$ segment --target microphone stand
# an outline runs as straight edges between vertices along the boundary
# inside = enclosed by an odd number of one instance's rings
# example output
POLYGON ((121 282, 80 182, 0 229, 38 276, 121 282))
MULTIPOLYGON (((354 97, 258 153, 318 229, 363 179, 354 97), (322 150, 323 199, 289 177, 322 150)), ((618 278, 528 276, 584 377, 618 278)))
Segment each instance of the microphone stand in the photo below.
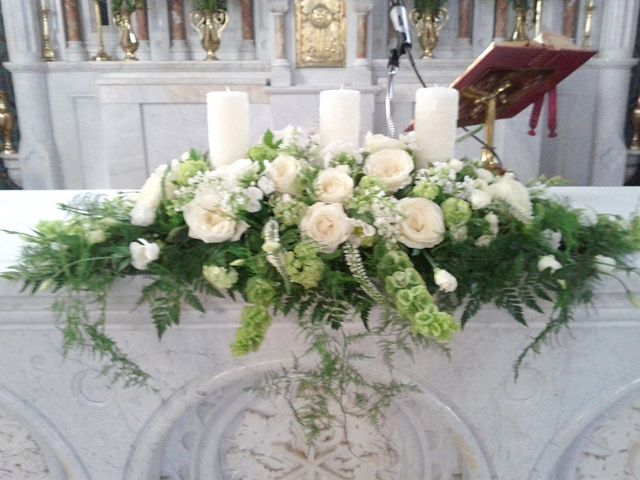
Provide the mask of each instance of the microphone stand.
POLYGON ((393 103, 395 94, 394 90, 395 86, 395 80, 399 65, 400 54, 397 48, 391 49, 388 65, 388 78, 385 102, 385 110, 387 130, 387 136, 394 138, 396 137, 396 128, 393 116, 393 103))

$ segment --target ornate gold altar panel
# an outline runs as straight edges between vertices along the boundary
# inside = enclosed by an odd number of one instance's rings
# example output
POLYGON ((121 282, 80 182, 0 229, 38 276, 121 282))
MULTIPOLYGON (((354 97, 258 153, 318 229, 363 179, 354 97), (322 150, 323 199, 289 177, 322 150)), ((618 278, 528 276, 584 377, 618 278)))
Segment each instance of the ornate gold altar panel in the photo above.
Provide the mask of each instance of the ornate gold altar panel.
POLYGON ((346 62, 346 27, 345 0, 296 0, 296 53, 298 67, 344 67, 346 62))

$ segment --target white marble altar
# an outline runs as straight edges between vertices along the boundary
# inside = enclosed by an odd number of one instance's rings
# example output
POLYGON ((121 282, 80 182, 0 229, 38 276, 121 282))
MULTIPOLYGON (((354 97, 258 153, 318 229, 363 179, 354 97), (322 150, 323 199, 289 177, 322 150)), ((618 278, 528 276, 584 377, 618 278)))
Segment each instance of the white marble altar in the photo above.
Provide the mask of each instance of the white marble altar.
MULTIPOLYGON (((152 376, 155 390, 123 389, 96 374, 99 362, 73 352, 65 361, 60 354, 61 339, 48 306, 53 297, 48 293, 29 297, 19 293, 19 286, 0 281, 0 479, 141 480, 307 479, 480 480, 631 480, 640 476, 640 369, 640 312, 629 305, 619 284, 607 282, 599 290, 596 310, 579 310, 571 332, 565 332, 540 356, 528 358, 517 383, 513 382, 512 361, 543 323, 544 316, 529 315, 530 329, 520 326, 501 311, 486 307, 453 341, 451 361, 433 352, 421 352, 414 361, 400 361, 397 376, 415 382, 423 392, 394 403, 381 433, 354 418, 349 423, 350 451, 346 446, 343 432, 327 438, 314 450, 307 452, 285 408, 277 402, 253 398, 242 390, 264 371, 291 360, 290 351, 299 351, 303 344, 295 342, 292 319, 277 319, 261 352, 239 361, 230 358, 229 349, 241 305, 209 301, 207 315, 187 310, 182 325, 171 329, 159 343, 147 311, 134 309, 139 279, 120 283, 109 300, 109 331, 152 376)), ((54 204, 71 198, 77 191, 24 192, 0 192, 0 229, 27 231, 39 219, 60 217, 54 204)), ((637 209, 640 188, 560 188, 553 191, 580 206, 626 216, 637 209)), ((12 264, 19 247, 19 238, 0 233, 0 271, 12 264)), ((367 371, 376 376, 385 370, 374 360, 367 371)), ((629 285, 640 294, 638 278, 629 285)))
MULTIPOLYGON (((185 41, 172 42, 169 35, 167 0, 149 1, 149 60, 136 63, 112 62, 97 64, 81 60, 96 52, 96 36, 91 2, 79 2, 83 42, 67 45, 62 17, 62 0, 50 0, 57 62, 41 64, 35 1, 1 0, 6 29, 10 62, 5 65, 13 73, 22 137, 20 152, 21 175, 25 188, 136 188, 154 167, 191 146, 205 148, 205 92, 227 86, 251 93, 254 141, 265 127, 280 128, 290 123, 312 128, 317 126, 317 92, 345 84, 362 91, 362 129, 384 133, 384 96, 388 50, 394 41, 389 38, 386 0, 347 0, 347 68, 295 68, 295 11, 292 0, 253 1, 254 41, 242 40, 240 0, 229 0, 231 23, 224 34, 219 63, 196 62, 203 55, 194 31, 188 27, 185 41), (368 14, 366 56, 359 59, 357 52, 358 18, 368 14), (276 48, 276 24, 283 26, 284 40, 281 48, 276 48)), ((497 122, 496 143, 506 165, 526 181, 539 174, 562 175, 578 185, 621 185, 625 176, 626 152, 622 136, 630 69, 637 61, 631 57, 640 0, 598 0, 592 42, 601 53, 559 86, 559 137, 546 138, 544 114, 536 137, 527 136, 529 111, 509 121, 497 122)), ((458 39, 458 0, 449 1, 451 19, 444 29, 434 59, 417 62, 427 84, 448 85, 493 39, 495 1, 474 0, 471 39, 458 39)), ((404 60, 398 77, 396 125, 406 125, 412 114, 415 90, 420 86, 404 60)), ((541 25, 544 30, 561 31, 563 1, 545 1, 541 25)), ((107 50, 120 59, 113 25, 105 26, 107 50)), ((457 155, 477 155, 480 147, 470 140, 458 145, 457 155)), ((580 0, 576 42, 580 43, 586 0, 580 0)), ((185 0, 184 12, 190 12, 192 1, 185 0)))

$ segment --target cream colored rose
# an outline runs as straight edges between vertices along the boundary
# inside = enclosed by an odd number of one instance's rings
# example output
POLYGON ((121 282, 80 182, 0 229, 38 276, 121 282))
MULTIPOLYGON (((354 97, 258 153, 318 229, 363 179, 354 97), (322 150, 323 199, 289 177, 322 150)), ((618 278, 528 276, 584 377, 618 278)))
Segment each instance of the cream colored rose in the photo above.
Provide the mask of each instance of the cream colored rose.
POLYGON ((302 234, 317 243, 321 252, 326 253, 331 253, 335 251, 337 247, 349 238, 353 229, 353 222, 346 216, 342 204, 317 202, 309 208, 300 223, 299 227, 302 234))
POLYGON ((386 149, 405 149, 405 144, 403 141, 380 134, 372 134, 371 132, 367 132, 365 136, 365 149, 368 153, 372 154, 381 150, 386 149))
POLYGON ((487 190, 493 197, 501 199, 505 201, 513 208, 515 216, 522 220, 529 220, 532 214, 532 206, 528 189, 521 183, 515 179, 512 173, 505 173, 502 177, 498 178, 493 184, 489 186, 487 190))
POLYGON ((443 213, 440 207, 434 202, 430 200, 418 197, 414 198, 403 198, 398 203, 398 207, 404 218, 400 225, 400 234, 399 239, 402 243, 411 248, 431 248, 443 241, 445 231, 445 227, 443 213))
POLYGON ((160 250, 159 246, 155 243, 151 243, 141 238, 136 241, 129 244, 129 248, 132 266, 139 270, 143 270, 147 269, 148 265, 159 258, 160 250))
POLYGON ((188 235, 192 238, 201 240, 207 243, 219 243, 227 241, 237 241, 246 230, 248 226, 245 222, 236 220, 220 209, 217 204, 217 196, 209 194, 199 194, 190 202, 185 206, 183 211, 185 221, 189 228, 188 235))
POLYGON ((133 209, 130 214, 130 220, 133 225, 140 226, 150 226, 155 220, 156 211, 162 199, 163 193, 163 179, 164 181, 164 195, 169 199, 173 198, 175 191, 175 185, 168 178, 171 173, 167 173, 168 165, 162 165, 157 168, 145 182, 140 191, 133 209))
POLYGON ((366 159, 364 169, 365 174, 379 179, 387 192, 394 192, 408 185, 411 181, 411 174, 414 169, 414 162, 412 158, 406 151, 398 149, 382 149, 371 155, 366 159))
POLYGON ((273 183, 277 191, 284 193, 294 194, 296 189, 296 182, 302 166, 300 160, 292 156, 286 155, 278 155, 268 166, 266 170, 266 175, 273 183))
POLYGON ((434 281, 441 291, 448 292, 452 292, 456 290, 458 286, 458 282, 456 278, 449 272, 445 270, 441 269, 436 269, 434 276, 434 281))
POLYGON ((320 172, 315 181, 314 186, 317 197, 320 201, 330 203, 346 203, 352 197, 354 185, 354 181, 348 173, 348 169, 338 167, 334 168, 328 168, 320 172))

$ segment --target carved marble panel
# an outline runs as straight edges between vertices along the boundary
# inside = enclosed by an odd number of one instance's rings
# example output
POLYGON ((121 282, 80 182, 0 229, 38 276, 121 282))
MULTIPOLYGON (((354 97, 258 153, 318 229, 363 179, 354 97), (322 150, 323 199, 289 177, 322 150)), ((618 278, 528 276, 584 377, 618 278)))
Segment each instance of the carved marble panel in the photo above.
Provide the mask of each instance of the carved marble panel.
POLYGON ((49 469, 44 455, 23 424, 0 406, 0 480, 44 480, 49 478, 49 469))
POLYGON ((345 67, 346 59, 346 23, 345 0, 296 0, 296 54, 298 67, 345 67))

